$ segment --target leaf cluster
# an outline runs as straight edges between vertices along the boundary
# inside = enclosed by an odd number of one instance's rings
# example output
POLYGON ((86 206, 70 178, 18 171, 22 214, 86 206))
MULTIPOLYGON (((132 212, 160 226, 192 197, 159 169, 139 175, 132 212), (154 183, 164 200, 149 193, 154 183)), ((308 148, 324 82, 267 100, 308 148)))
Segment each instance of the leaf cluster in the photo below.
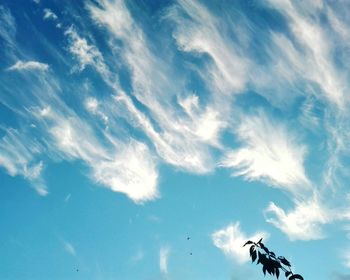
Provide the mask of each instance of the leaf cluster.
POLYGON ((291 269, 291 265, 289 261, 285 257, 281 256, 277 257, 275 253, 271 251, 262 243, 262 238, 256 243, 249 240, 242 246, 250 245, 249 252, 253 264, 256 260, 256 265, 261 264, 262 266, 262 270, 264 274, 268 273, 273 276, 274 276, 278 279, 281 272, 284 272, 286 279, 291 280, 304 280, 302 276, 298 274, 294 274, 291 269))

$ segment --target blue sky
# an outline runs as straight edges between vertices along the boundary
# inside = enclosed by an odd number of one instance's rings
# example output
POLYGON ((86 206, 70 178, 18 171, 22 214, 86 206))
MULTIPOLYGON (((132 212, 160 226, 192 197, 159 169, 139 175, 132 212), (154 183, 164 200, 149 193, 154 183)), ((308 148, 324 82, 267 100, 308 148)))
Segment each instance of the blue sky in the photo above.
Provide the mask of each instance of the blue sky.
POLYGON ((307 279, 350 279, 350 201, 349 182, 350 128, 349 93, 350 5, 345 1, 293 1, 289 0, 247 1, 205 1, 183 0, 173 1, 69 0, 2 0, 0 9, 0 279, 133 279, 151 280, 192 279, 262 279, 261 268, 250 264, 247 249, 241 247, 246 240, 264 237, 267 246, 291 261, 295 270, 307 279))

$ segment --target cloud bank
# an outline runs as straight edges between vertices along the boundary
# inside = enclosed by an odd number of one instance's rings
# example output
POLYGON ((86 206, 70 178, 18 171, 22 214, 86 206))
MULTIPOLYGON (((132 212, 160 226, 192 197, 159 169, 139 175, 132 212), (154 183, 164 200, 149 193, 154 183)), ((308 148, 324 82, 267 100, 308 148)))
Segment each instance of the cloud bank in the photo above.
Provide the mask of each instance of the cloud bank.
MULTIPOLYGON (((18 37, 18 23, 9 8, 0 7, 0 35, 4 51, 1 61, 6 67, 1 82, 0 102, 15 116, 16 122, 3 122, 0 145, 1 153, 0 164, 9 175, 25 177, 42 196, 48 192, 43 179, 45 166, 56 160, 79 161, 89 168, 92 182, 124 194, 137 203, 141 203, 159 198, 160 166, 166 166, 175 170, 197 175, 214 173, 218 167, 228 169, 233 176, 249 181, 257 181, 284 191, 295 205, 293 210, 282 209, 277 202, 271 202, 265 210, 266 221, 280 230, 292 240, 324 239, 323 225, 350 219, 344 212, 336 218, 329 214, 341 209, 337 205, 346 196, 340 195, 324 203, 331 193, 348 193, 344 187, 348 174, 344 167, 349 153, 350 134, 347 90, 349 65, 346 59, 349 45, 348 20, 337 4, 307 1, 298 4, 288 0, 260 3, 255 11, 258 19, 262 19, 258 11, 264 11, 263 21, 255 20, 247 13, 240 13, 223 5, 213 10, 209 3, 187 0, 180 0, 160 8, 161 12, 153 17, 154 25, 135 15, 134 6, 127 2, 100 0, 87 3, 79 20, 73 12, 60 13, 61 29, 55 29, 55 38, 61 38, 61 45, 50 41, 50 37, 37 32, 37 43, 48 52, 47 56, 25 49, 18 37), (274 24, 272 17, 279 18, 281 26, 274 24)), ((243 257, 228 245, 239 237, 245 237, 236 223, 216 235, 216 244, 238 259, 243 257)), ((41 21, 49 25, 49 20, 58 21, 57 15, 46 7, 41 21)))

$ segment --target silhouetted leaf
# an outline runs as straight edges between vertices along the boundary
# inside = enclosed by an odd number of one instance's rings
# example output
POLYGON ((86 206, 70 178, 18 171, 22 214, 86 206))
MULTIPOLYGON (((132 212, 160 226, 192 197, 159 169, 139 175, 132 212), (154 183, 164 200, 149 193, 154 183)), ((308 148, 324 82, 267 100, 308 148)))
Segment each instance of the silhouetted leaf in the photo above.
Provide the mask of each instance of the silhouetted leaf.
POLYGON ((267 268, 264 264, 262 269, 264 274, 265 276, 266 274, 267 268))
POLYGON ((253 242, 249 240, 249 241, 246 242, 243 246, 243 247, 250 244, 251 244, 255 243, 253 242))
POLYGON ((277 280, 279 278, 280 272, 278 268, 276 268, 276 274, 277 280))
POLYGON ((281 268, 282 267, 280 263, 277 261, 273 259, 270 260, 270 261, 275 268, 281 268))
POLYGON ((292 274, 290 271, 286 271, 285 273, 285 277, 288 278, 288 276, 292 274))
POLYGON ((255 245, 252 245, 250 248, 250 256, 252 256, 252 255, 255 250, 255 245))
POLYGON ((287 260, 283 257, 282 258, 281 256, 277 258, 281 261, 282 265, 283 264, 290 267, 291 265, 288 260, 287 260))
POLYGON ((260 243, 260 248, 264 250, 268 255, 269 253, 269 251, 267 247, 265 247, 263 243, 260 243))
POLYGON ((261 238, 258 242, 259 245, 261 242, 262 242, 263 238, 261 238))
POLYGON ((253 263, 256 259, 257 257, 257 252, 255 251, 254 250, 251 256, 252 260, 253 263))
POLYGON ((270 250, 270 255, 275 256, 275 253, 271 251, 270 250))
POLYGON ((275 270, 275 269, 273 265, 270 261, 268 261, 266 266, 267 272, 271 275, 273 275, 275 270))
POLYGON ((259 252, 259 259, 261 264, 262 262, 262 265, 266 265, 268 263, 268 259, 266 255, 267 254, 265 254, 259 252))
POLYGON ((291 280, 297 279, 304 280, 304 278, 302 276, 298 274, 295 274, 293 275, 288 279, 291 280))

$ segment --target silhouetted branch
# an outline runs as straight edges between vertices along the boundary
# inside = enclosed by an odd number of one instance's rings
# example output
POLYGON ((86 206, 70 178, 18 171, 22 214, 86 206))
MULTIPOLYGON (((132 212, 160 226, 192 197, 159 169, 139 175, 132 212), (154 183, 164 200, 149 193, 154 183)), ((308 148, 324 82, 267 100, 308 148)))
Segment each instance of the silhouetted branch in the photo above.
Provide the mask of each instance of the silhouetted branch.
POLYGON ((302 276, 298 274, 294 274, 291 269, 291 265, 289 261, 282 256, 276 257, 275 253, 269 250, 262 242, 262 238, 256 243, 249 240, 242 246, 251 245, 249 249, 251 259, 253 264, 257 260, 256 264, 261 264, 264 275, 266 275, 266 272, 274 276, 278 279, 280 275, 280 271, 284 271, 285 277, 289 280, 303 280, 302 276))

